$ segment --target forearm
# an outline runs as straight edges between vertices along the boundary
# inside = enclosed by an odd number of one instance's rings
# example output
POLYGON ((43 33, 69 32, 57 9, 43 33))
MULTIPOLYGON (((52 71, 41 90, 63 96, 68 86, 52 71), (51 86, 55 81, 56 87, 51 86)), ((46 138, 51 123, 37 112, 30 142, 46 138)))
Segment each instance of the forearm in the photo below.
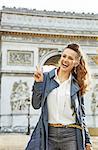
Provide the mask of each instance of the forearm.
POLYGON ((85 145, 89 145, 87 144, 91 145, 90 136, 87 126, 86 119, 85 111, 84 102, 84 98, 82 96, 81 103, 82 117, 81 115, 82 119, 82 121, 84 130, 85 140, 85 145))
POLYGON ((35 109, 39 109, 41 107, 41 103, 43 95, 44 87, 43 82, 35 82, 32 90, 33 91, 32 96, 32 105, 34 108, 35 109))

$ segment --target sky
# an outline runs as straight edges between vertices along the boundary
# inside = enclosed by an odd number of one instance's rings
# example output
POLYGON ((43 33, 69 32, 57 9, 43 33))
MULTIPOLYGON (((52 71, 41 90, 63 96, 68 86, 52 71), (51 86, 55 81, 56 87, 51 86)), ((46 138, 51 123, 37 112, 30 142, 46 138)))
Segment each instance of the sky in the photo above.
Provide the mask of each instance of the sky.
POLYGON ((63 11, 68 12, 85 13, 91 13, 98 14, 98 0, 0 0, 0 11, 2 8, 2 6, 10 7, 23 8, 33 9, 40 10, 54 11, 58 11, 63 12, 63 11))

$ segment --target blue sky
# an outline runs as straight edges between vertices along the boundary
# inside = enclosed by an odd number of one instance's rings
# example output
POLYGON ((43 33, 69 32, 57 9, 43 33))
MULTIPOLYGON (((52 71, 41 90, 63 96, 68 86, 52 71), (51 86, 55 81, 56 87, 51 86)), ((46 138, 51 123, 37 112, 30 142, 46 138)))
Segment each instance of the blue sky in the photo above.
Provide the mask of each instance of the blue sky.
POLYGON ((72 12, 76 12, 77 14, 77 12, 82 13, 82 12, 89 13, 93 13, 98 14, 98 0, 0 0, 0 9, 2 9, 2 6, 10 7, 14 7, 19 8, 19 7, 24 8, 34 9, 41 10, 57 11, 61 11, 61 12, 63 11, 68 12, 68 11, 72 12))

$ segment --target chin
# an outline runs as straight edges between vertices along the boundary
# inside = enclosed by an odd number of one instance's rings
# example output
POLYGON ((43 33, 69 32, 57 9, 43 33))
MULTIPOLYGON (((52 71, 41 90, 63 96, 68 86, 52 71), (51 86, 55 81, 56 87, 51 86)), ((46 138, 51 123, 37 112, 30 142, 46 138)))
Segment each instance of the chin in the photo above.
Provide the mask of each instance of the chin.
POLYGON ((66 72, 67 70, 68 72, 68 68, 62 67, 61 66, 61 70, 66 72))

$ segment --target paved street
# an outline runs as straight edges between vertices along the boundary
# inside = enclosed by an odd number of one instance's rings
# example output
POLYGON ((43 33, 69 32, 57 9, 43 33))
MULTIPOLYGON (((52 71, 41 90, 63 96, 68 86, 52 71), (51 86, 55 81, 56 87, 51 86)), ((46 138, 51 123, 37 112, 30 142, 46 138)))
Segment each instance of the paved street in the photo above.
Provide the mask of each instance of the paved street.
MULTIPOLYGON (((28 141, 30 136, 23 134, 0 134, 0 150, 25 150, 25 147, 28 141)), ((93 146, 93 150, 98 150, 98 137, 90 137, 92 138, 93 146)))
POLYGON ((28 140, 29 140, 29 136, 24 134, 1 134, 0 137, 0 150, 24 150, 28 140))

